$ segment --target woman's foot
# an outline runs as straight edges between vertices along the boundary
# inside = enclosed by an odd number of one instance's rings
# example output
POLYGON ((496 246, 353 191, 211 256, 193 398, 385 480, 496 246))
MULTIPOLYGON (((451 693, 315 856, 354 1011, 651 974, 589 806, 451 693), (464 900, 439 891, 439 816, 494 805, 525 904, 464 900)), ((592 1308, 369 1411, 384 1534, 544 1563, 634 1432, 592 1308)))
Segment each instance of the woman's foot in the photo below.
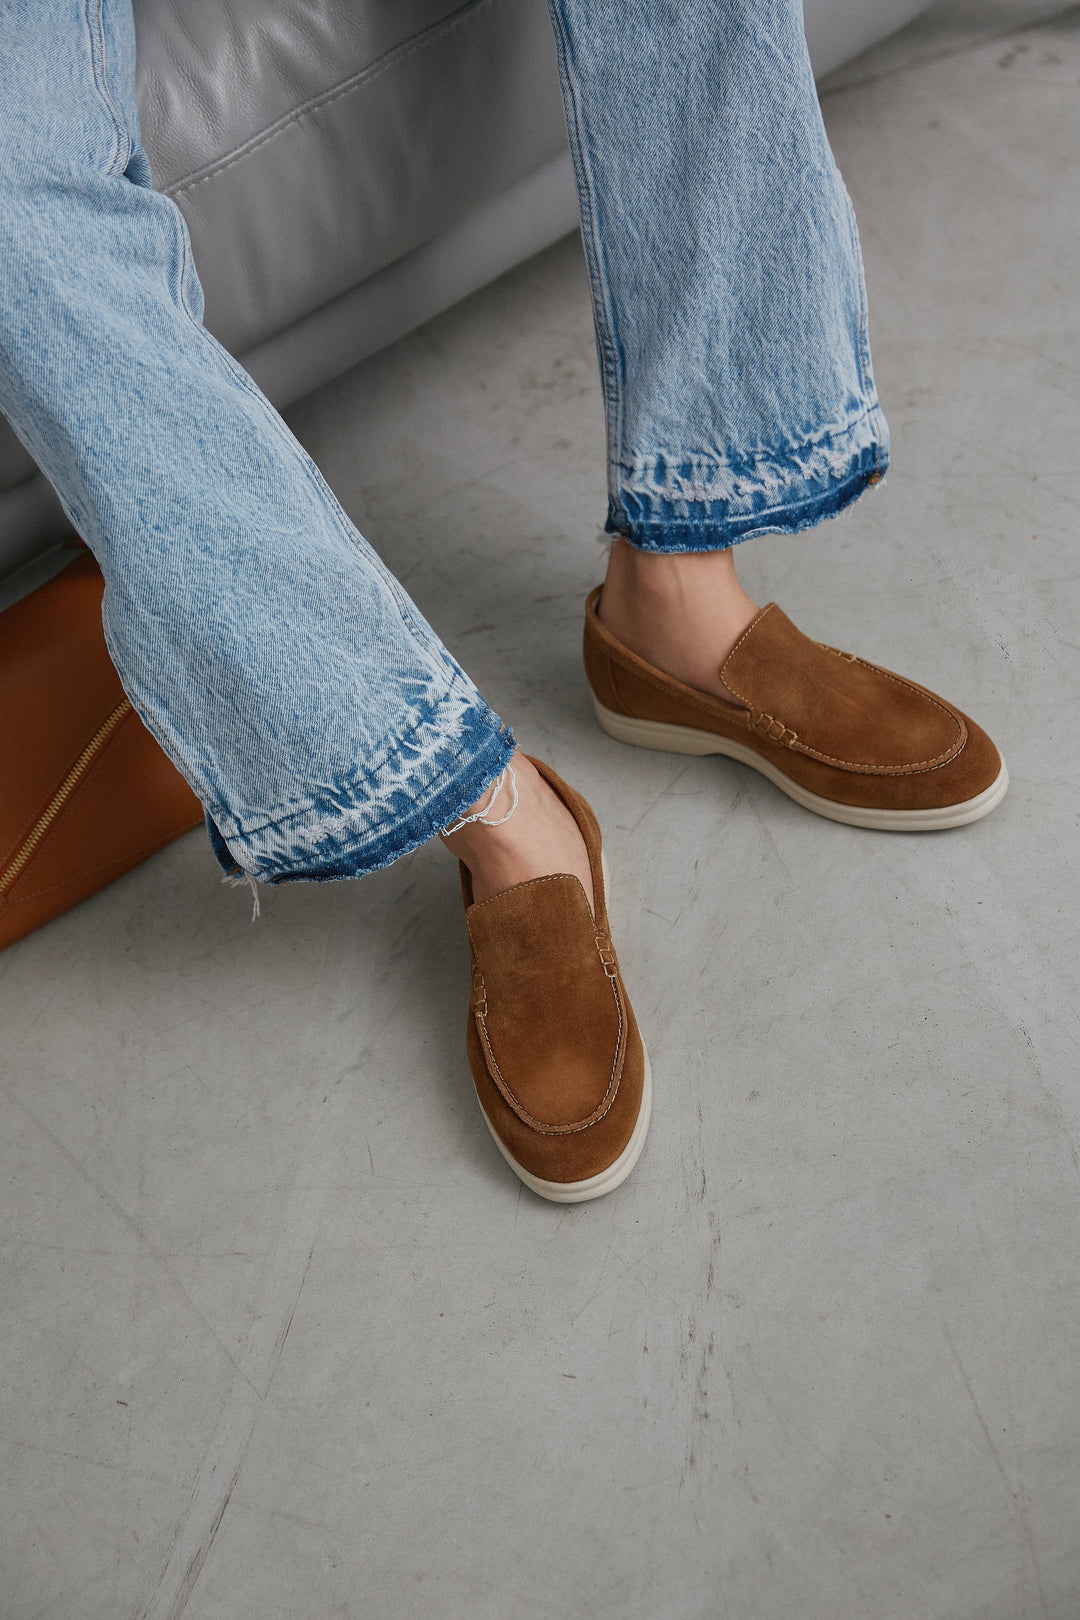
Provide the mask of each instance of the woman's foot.
POLYGON ((484 819, 458 825, 458 830, 441 836, 444 845, 470 870, 473 900, 482 901, 518 883, 553 874, 567 874, 579 878, 591 910, 595 904, 588 851, 575 817, 526 755, 517 750, 494 795, 490 788, 465 815, 484 814, 484 819), (518 802, 511 815, 507 816, 513 802, 515 789, 518 802))
POLYGON ((500 1152, 524 1184, 541 1196, 561 1203, 595 1199, 622 1183, 638 1159, 648 1125, 651 1101, 650 1067, 624 987, 609 930, 599 830, 589 805, 546 766, 517 754, 513 765, 520 785, 518 807, 501 827, 475 822, 448 837, 450 844, 470 833, 469 854, 493 890, 486 898, 476 895, 470 867, 461 873, 472 964, 468 1053, 480 1107, 500 1152), (490 858, 482 841, 511 827, 525 808, 530 828, 517 847, 490 858), (566 869, 578 863, 578 847, 584 855, 586 882, 566 869), (564 817, 552 814, 552 800, 565 814, 576 836, 568 839, 564 817))
POLYGON ((627 646, 605 623, 599 587, 586 602, 585 665, 600 725, 618 740, 645 747, 694 755, 722 754, 754 768, 807 810, 850 825, 892 831, 930 831, 965 825, 989 813, 1005 795, 1009 775, 992 739, 956 707, 906 678, 804 636, 774 603, 757 613, 718 669, 725 696, 675 676, 627 646))

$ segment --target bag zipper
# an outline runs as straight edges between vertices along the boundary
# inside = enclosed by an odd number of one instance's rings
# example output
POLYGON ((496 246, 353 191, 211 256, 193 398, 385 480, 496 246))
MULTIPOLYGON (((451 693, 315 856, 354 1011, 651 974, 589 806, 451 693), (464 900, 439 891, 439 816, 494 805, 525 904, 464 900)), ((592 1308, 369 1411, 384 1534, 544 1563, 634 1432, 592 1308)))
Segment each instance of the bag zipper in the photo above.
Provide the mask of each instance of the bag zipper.
POLYGON ((0 874, 0 898, 12 887, 30 860, 36 849, 96 758, 121 723, 133 709, 130 701, 125 697, 108 716, 83 749, 69 771, 5 868, 0 874))

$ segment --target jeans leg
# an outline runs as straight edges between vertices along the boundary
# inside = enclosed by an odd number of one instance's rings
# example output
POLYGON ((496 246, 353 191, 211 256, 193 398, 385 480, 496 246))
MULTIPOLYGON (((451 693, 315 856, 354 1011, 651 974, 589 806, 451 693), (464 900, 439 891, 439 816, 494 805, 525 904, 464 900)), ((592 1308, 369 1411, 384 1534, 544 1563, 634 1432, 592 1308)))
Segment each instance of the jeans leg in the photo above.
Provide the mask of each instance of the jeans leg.
POLYGON ((341 509, 315 467, 255 385, 201 324, 202 297, 181 215, 153 188, 138 136, 130 0, 15 0, 0 10, 0 406, 55 487, 106 576, 104 623, 110 651, 134 707, 202 800, 221 864, 269 880, 355 876, 388 863, 451 823, 494 779, 513 750, 514 740, 341 509))
POLYGON ((610 501, 607 528, 646 550, 719 550, 762 531, 794 532, 837 513, 884 476, 888 436, 871 375, 862 267, 853 211, 826 139, 803 35, 800 0, 551 0, 592 288, 608 428, 610 501))

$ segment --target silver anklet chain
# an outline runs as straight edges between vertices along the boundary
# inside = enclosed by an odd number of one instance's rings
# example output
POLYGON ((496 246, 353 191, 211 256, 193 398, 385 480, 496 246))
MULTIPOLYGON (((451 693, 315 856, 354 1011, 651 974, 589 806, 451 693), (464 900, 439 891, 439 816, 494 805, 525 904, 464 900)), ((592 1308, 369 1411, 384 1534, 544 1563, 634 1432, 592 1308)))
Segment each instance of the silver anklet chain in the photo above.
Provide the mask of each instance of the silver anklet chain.
POLYGON ((476 823, 491 827, 499 826, 508 821, 518 807, 519 795, 515 770, 512 764, 508 764, 494 781, 487 803, 478 811, 463 817, 446 830, 442 836, 450 836, 470 824, 476 823), (509 773, 512 801, 510 807, 506 814, 493 820, 488 817, 506 783, 506 778, 509 773))

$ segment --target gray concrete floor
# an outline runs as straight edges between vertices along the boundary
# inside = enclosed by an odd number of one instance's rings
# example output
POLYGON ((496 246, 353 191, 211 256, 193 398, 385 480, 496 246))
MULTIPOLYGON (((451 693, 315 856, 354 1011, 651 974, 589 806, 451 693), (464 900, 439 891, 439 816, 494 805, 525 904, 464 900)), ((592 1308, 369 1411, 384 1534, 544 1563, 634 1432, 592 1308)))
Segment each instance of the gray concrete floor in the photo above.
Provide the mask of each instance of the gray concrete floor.
POLYGON ((292 420, 384 555, 525 742, 588 791, 606 830, 622 956, 653 1058, 658 1098, 648 1147, 631 1182, 599 1204, 562 1210, 524 1193, 491 1148, 462 1054, 467 976, 454 869, 430 847, 366 883, 271 891, 253 927, 248 896, 226 889, 197 834, 1 957, 3 1265, 0 1611, 5 1620, 722 1620, 1074 1620, 1080 1613, 1080 1271, 1076 851, 1078 281, 1080 9, 990 0, 944 6, 833 82, 824 106, 863 229, 879 385, 894 432, 894 472, 848 517, 800 538, 753 541, 741 553, 745 582, 814 633, 944 689, 999 736, 1014 774, 1011 795, 987 822, 947 835, 888 837, 815 820, 740 766, 623 749, 595 729, 578 660, 581 601, 601 571, 602 433, 580 249, 570 240, 304 403, 292 420))

